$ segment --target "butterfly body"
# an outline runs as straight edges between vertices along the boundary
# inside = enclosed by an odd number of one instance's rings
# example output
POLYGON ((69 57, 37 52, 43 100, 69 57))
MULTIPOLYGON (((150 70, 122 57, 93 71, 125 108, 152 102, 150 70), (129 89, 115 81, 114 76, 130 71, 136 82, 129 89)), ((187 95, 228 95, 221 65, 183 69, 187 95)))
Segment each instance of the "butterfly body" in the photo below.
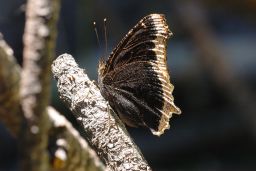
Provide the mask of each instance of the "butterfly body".
POLYGON ((130 126, 136 127, 141 126, 147 127, 156 135, 161 135, 164 131, 164 130, 169 128, 169 119, 173 113, 181 113, 180 109, 174 105, 172 93, 173 89, 173 85, 171 84, 166 62, 166 55, 167 41, 172 34, 169 29, 164 16, 160 14, 150 14, 142 19, 133 29, 131 29, 110 55, 109 59, 105 63, 102 59, 99 64, 99 84, 100 90, 103 96, 118 115, 123 122, 130 126))

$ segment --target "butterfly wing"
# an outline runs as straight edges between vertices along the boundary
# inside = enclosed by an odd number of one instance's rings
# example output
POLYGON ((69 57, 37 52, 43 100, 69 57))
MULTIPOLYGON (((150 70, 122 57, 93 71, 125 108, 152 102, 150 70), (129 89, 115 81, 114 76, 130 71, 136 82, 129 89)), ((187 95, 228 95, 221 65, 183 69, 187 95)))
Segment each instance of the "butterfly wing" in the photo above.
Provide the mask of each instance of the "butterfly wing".
POLYGON ((169 119, 173 113, 181 113, 180 109, 174 105, 172 93, 174 87, 170 82, 166 61, 166 55, 167 41, 171 34, 166 23, 164 16, 159 14, 152 14, 145 17, 131 30, 128 33, 113 51, 105 64, 102 60, 99 66, 99 85, 103 96, 108 100, 110 105, 125 123, 131 126, 147 126, 156 135, 161 135, 165 129, 169 128, 169 119))

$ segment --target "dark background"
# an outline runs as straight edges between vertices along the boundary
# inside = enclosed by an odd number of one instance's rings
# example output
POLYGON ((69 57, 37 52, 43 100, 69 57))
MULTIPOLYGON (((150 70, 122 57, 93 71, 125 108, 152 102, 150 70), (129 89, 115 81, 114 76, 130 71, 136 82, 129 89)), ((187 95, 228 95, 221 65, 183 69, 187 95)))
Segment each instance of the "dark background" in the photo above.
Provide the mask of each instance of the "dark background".
MULTIPOLYGON (((98 46, 92 22, 96 21, 100 39, 101 47, 105 46, 103 32, 103 19, 107 17, 108 47, 109 53, 129 30, 143 17, 151 13, 164 13, 171 30, 174 34, 168 45, 168 64, 172 82, 175 87, 174 91, 175 103, 182 109, 182 115, 173 117, 170 122, 171 128, 160 138, 152 135, 149 130, 127 128, 152 168, 159 171, 176 170, 188 170, 245 171, 256 170, 256 97, 256 0, 233 0, 221 1, 207 0, 189 1, 181 0, 172 1, 163 0, 159 1, 147 0, 104 0, 79 0, 75 1, 63 0, 59 24, 59 31, 56 54, 69 53, 76 57, 77 62, 87 71, 91 79, 97 80, 97 65, 99 58, 103 56, 106 58, 105 49, 98 46)), ((8 43, 13 49, 18 61, 22 64, 22 36, 24 28, 24 18, 25 0, 14 0, 10 1, 0 0, 0 30, 8 43)), ((16 142, 11 138, 0 124, 0 170, 16 170, 16 164, 12 162, 17 158, 16 142)), ((75 120, 58 98, 56 91, 56 85, 53 81, 52 104, 75 124, 75 120)))

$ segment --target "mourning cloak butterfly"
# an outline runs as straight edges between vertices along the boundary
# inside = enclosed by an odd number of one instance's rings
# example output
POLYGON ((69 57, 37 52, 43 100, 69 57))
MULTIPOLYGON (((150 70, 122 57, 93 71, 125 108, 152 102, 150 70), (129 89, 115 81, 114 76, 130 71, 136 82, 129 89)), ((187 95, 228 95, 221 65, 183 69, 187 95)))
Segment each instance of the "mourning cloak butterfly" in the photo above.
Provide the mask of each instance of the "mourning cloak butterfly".
POLYGON ((151 130, 153 134, 159 136, 164 133, 164 130, 169 128, 169 119, 172 115, 172 113, 180 114, 181 112, 179 108, 175 106, 172 94, 174 87, 170 82, 170 78, 167 67, 166 58, 167 41, 172 34, 169 29, 164 15, 158 14, 151 14, 143 18, 133 29, 132 28, 113 51, 106 62, 100 59, 98 73, 98 78, 100 90, 104 98, 108 100, 109 104, 115 112, 125 124, 135 127, 142 126, 147 127, 151 130))

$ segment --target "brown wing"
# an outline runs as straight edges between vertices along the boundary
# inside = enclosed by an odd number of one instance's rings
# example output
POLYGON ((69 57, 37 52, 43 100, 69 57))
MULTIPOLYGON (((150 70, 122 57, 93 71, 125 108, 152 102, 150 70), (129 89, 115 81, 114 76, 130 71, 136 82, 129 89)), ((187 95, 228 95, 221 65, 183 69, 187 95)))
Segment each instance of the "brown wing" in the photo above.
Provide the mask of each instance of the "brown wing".
POLYGON ((169 119, 173 113, 181 113, 180 109, 174 105, 172 93, 173 89, 173 86, 170 82, 166 61, 166 55, 167 41, 171 34, 166 23, 164 16, 160 14, 152 14, 145 17, 131 30, 128 33, 111 54, 106 63, 100 61, 99 72, 99 84, 103 95, 109 102, 111 106, 124 121, 129 125, 143 125, 149 127, 155 135, 161 135, 165 129, 169 128, 169 119))

